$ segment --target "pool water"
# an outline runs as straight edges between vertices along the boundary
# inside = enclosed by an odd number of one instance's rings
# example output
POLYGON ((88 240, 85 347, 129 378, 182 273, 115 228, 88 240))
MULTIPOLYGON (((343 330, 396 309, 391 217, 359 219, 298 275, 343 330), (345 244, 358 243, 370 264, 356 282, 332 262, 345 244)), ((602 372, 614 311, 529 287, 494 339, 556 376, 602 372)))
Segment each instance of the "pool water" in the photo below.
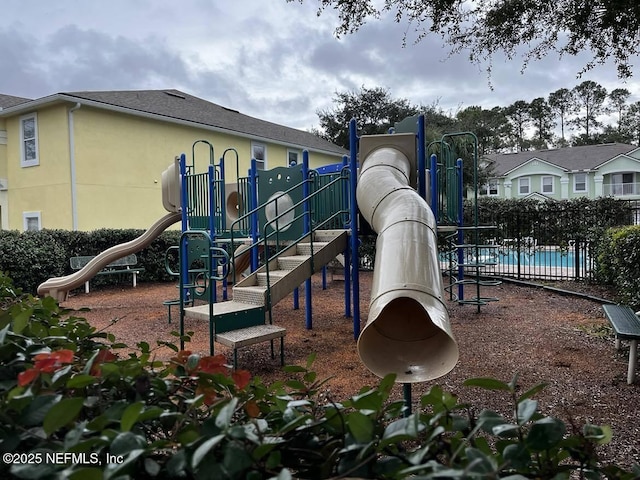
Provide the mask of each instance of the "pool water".
POLYGON ((503 265, 525 265, 541 267, 575 267, 575 255, 574 251, 543 249, 521 251, 520 254, 515 250, 499 248, 497 249, 480 249, 479 260, 485 262, 496 262, 503 265))

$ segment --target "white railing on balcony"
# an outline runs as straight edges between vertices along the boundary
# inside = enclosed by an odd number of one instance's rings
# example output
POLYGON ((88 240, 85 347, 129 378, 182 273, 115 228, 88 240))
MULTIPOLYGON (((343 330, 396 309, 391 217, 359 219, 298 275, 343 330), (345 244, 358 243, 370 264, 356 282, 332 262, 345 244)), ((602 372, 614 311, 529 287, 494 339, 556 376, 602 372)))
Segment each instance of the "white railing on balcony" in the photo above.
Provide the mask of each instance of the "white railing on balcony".
POLYGON ((610 195, 613 196, 623 196, 640 195, 640 183, 615 183, 611 184, 603 184, 603 194, 606 196, 610 195))

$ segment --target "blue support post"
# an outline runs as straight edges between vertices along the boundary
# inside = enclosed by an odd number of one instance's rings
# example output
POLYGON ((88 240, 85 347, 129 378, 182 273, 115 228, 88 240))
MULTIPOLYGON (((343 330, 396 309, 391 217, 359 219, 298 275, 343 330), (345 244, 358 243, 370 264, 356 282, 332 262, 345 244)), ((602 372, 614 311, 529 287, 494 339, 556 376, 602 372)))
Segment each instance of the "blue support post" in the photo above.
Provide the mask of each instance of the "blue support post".
POLYGON ((357 212, 358 213, 356 192, 357 182, 357 159, 358 141, 356 119, 351 119, 349 124, 350 142, 350 183, 351 187, 350 192, 350 207, 351 229, 350 243, 351 251, 351 269, 353 292, 353 330, 354 340, 358 339, 360 332, 359 276, 358 237, 357 212))
POLYGON ((293 308, 294 310, 298 310, 299 308, 299 288, 296 287, 294 290, 293 295, 293 308))
MULTIPOLYGON (((346 318, 351 317, 351 281, 349 272, 350 268, 350 248, 348 245, 344 252, 344 277, 345 315, 346 318)), ((341 206, 342 209, 347 210, 349 203, 349 185, 344 185, 342 198, 343 202, 341 206)), ((342 162, 343 168, 349 166, 349 158, 345 155, 342 162)))
MULTIPOLYGON (((310 193, 308 180, 309 172, 309 154, 307 150, 303 150, 302 172, 303 184, 304 212, 304 234, 311 234, 311 216, 308 198, 310 193)), ((305 323, 308 330, 312 329, 312 298, 311 285, 312 287, 311 276, 305 282, 305 323)), ((313 240, 311 243, 313 249, 313 240)))
POLYGON ((426 193, 426 150, 425 127, 425 118, 423 114, 418 117, 418 127, 417 138, 418 146, 417 151, 418 159, 417 157, 418 179, 418 192, 421 198, 427 200, 426 193))

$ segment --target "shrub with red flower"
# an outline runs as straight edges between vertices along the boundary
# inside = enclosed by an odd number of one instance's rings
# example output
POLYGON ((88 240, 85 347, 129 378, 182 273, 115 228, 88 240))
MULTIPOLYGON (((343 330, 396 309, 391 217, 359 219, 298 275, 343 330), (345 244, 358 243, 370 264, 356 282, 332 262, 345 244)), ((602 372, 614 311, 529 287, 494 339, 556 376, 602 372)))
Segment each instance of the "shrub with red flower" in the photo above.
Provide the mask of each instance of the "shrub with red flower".
POLYGON ((90 374, 96 377, 100 377, 102 372, 101 369, 102 364, 111 362, 117 359, 117 356, 108 349, 101 349, 95 357, 92 365, 90 370, 90 374))
POLYGON ((18 374, 18 386, 26 386, 36 379, 41 373, 53 373, 65 364, 73 363, 74 352, 67 349, 63 349, 53 352, 37 354, 33 359, 34 361, 34 366, 18 374))
MULTIPOLYGON (((177 356, 170 359, 175 363, 190 377, 196 377, 199 373, 212 374, 222 374, 232 379, 237 389, 240 390, 246 388, 250 381, 251 376, 249 372, 245 370, 234 370, 226 362, 226 358, 220 354, 212 356, 208 356, 200 357, 188 350, 180 350, 177 356)), ((220 396, 218 391, 210 385, 204 384, 200 384, 196 390, 196 394, 203 394, 205 397, 205 404, 210 405, 220 396)))

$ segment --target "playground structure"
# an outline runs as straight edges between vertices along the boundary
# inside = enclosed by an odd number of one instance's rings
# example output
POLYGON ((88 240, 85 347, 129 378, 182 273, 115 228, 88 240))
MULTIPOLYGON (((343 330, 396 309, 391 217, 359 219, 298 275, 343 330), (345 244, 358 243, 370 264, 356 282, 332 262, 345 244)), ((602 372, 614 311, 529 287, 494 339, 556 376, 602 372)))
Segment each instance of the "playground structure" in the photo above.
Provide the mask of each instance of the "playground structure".
MULTIPOLYGON (((51 279, 41 285, 38 291, 63 300, 68 291, 79 286, 113 260, 143 248, 168 226, 180 220, 182 232, 179 245, 172 249, 179 257, 178 269, 166 268, 178 278, 180 338, 184 338, 186 317, 208 321, 211 354, 217 341, 232 348, 236 365, 238 348, 270 340, 273 357, 275 340, 280 339, 280 358, 283 363, 285 329, 273 323, 272 306, 293 292, 297 309, 299 287, 305 285, 305 327, 313 329, 311 277, 340 255, 344 260, 345 317, 352 317, 354 337, 362 363, 379 377, 394 373, 397 381, 407 384, 438 378, 451 370, 458 361, 458 350, 448 321, 438 250, 438 235, 443 231, 456 234, 464 228, 461 215, 455 224, 440 225, 440 207, 460 209, 462 201, 461 161, 456 164, 454 172, 431 156, 431 169, 427 171, 424 116, 403 123, 413 127, 413 132, 357 137, 355 119, 350 123, 351 139, 350 154, 340 164, 316 170, 309 169, 309 153, 304 151, 302 164, 259 171, 254 159, 246 177, 240 176, 237 151, 225 149, 216 165, 213 145, 203 140, 193 143, 191 159, 182 153, 162 174, 163 205, 169 212, 138 239, 106 250, 83 269, 69 276, 51 279), (369 318, 361 331, 359 302, 358 211, 377 233, 376 254, 369 318), (195 151, 200 143, 209 149, 209 161, 205 172, 197 170, 195 151), (230 162, 235 163, 235 178, 231 183, 227 179, 230 162), (222 299, 217 298, 217 283, 222 282, 222 299), (449 175, 453 180, 440 181, 442 175, 449 175)), ((452 285, 458 285, 460 301, 463 297, 464 266, 460 266, 452 285)))

